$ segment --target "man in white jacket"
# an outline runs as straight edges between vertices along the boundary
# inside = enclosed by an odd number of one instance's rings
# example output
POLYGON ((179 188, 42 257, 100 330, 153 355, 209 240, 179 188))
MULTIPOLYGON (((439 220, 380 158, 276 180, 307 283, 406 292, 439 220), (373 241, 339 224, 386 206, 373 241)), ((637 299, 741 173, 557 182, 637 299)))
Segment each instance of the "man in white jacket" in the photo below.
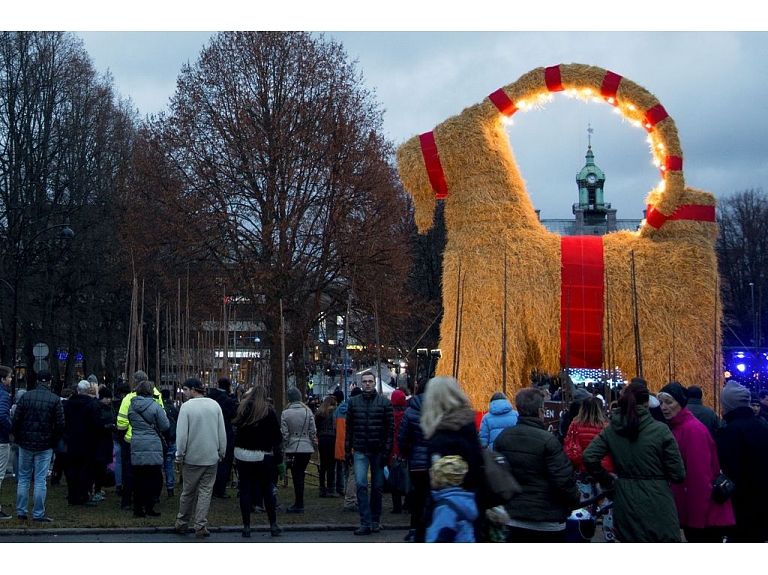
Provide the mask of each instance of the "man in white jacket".
POLYGON ((193 524, 197 538, 209 537, 210 533, 207 528, 207 519, 218 463, 225 456, 227 444, 223 414, 218 403, 210 398, 205 397, 206 391, 204 384, 198 378, 189 378, 183 383, 182 390, 186 400, 181 406, 177 423, 176 448, 176 462, 179 466, 183 487, 177 516, 174 529, 179 534, 187 534, 195 500, 194 519, 193 524))

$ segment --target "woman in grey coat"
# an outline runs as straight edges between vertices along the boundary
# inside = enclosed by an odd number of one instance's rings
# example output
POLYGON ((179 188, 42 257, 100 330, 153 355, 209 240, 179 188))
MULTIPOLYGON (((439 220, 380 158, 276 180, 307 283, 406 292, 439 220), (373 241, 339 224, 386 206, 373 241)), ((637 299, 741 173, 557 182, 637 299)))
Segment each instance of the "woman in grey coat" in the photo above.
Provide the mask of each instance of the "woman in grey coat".
POLYGON ((281 414, 281 430, 284 443, 284 453, 287 461, 291 462, 291 473, 293 480, 295 501, 293 505, 286 509, 286 513, 304 513, 304 505, 305 471, 317 444, 316 431, 316 425, 313 413, 302 401, 301 391, 294 387, 290 387, 287 392, 288 404, 281 414))
POLYGON ((144 381, 137 384, 136 395, 131 401, 128 413, 128 419, 132 428, 131 445, 131 463, 133 467, 135 484, 133 499, 134 517, 159 516, 161 512, 154 510, 154 500, 162 488, 162 468, 164 456, 160 434, 168 430, 170 426, 169 421, 162 406, 153 397, 154 382, 144 381))

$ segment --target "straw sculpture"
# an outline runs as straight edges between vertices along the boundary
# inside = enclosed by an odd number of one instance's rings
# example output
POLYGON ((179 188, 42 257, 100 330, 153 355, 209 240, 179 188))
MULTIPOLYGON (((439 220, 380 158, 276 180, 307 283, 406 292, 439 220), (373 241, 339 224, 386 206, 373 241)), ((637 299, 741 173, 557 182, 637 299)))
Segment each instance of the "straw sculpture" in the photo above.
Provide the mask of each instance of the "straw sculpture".
POLYGON ((710 406, 719 380, 720 310, 717 282, 715 203, 713 194, 685 187, 682 165, 683 155, 674 121, 651 93, 629 80, 599 67, 572 64, 535 69, 427 133, 411 138, 397 150, 398 169, 405 187, 414 199, 416 223, 422 233, 432 228, 435 200, 444 201, 447 242, 444 254, 442 293, 444 309, 440 340, 442 355, 437 374, 458 376, 476 409, 484 409, 492 393, 503 388, 502 371, 509 373, 506 387, 509 397, 528 384, 532 369, 555 373, 566 367, 619 368, 628 378, 641 371, 653 392, 674 378, 686 385, 699 384, 710 406), (538 220, 515 161, 501 121, 559 91, 582 98, 599 98, 618 108, 625 118, 644 127, 649 134, 651 150, 663 176, 660 185, 647 196, 648 212, 638 232, 615 232, 599 238, 565 238, 548 232, 538 220), (583 275, 592 279, 574 287, 565 275, 567 265, 569 277, 583 275), (581 258, 592 267, 582 275, 581 258), (505 346, 506 370, 500 364, 505 346), (584 346, 583 362, 578 354, 584 346))

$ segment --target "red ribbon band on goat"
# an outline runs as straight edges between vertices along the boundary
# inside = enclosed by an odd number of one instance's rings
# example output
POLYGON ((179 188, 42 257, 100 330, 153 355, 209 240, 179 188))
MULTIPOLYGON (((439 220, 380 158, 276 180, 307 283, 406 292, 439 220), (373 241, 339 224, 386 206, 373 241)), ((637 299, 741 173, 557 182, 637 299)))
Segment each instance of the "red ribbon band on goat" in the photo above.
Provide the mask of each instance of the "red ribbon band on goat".
POLYGON ((560 68, 559 66, 554 66, 552 67, 547 67, 545 70, 545 82, 548 90, 551 92, 563 91, 564 89, 562 84, 560 68))
POLYGON ((682 171, 683 159, 677 156, 669 156, 665 158, 665 171, 682 171))
POLYGON ((440 159, 433 131, 419 135, 422 153, 430 183, 435 193, 435 199, 439 200, 447 198, 448 194, 448 189, 440 159))
POLYGON ((562 236, 561 241, 561 290, 560 359, 562 367, 600 369, 603 365, 602 341, 604 300, 604 268, 603 238, 599 236, 562 236))
POLYGON ((664 108, 661 104, 657 104, 657 105, 647 110, 645 114, 645 127, 649 132, 653 130, 654 126, 660 122, 668 117, 668 114, 664 108))
POLYGON ((606 100, 611 99, 613 100, 612 104, 617 106, 617 91, 622 78, 623 77, 610 71, 606 71, 601 88, 601 94, 606 100))
POLYGON ((516 106, 508 96, 501 88, 488 96, 489 100, 496 106, 500 113, 508 117, 512 116, 518 109, 516 106))
POLYGON ((665 216, 649 205, 647 211, 646 223, 655 228, 659 228, 666 220, 686 220, 691 221, 716 222, 716 215, 715 206, 711 205, 680 205, 671 216, 665 216))

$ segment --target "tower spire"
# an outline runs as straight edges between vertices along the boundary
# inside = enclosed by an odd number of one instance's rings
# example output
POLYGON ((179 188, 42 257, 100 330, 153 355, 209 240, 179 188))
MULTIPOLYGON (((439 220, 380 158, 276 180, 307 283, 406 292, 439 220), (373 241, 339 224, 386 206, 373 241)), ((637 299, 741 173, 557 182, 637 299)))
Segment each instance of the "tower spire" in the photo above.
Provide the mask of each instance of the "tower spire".
POLYGON ((591 150, 591 136, 594 131, 591 127, 591 123, 588 123, 588 130, 587 128, 588 136, 588 146, 591 150))

